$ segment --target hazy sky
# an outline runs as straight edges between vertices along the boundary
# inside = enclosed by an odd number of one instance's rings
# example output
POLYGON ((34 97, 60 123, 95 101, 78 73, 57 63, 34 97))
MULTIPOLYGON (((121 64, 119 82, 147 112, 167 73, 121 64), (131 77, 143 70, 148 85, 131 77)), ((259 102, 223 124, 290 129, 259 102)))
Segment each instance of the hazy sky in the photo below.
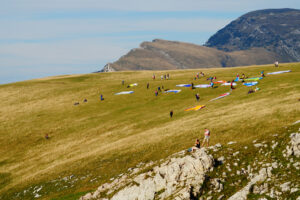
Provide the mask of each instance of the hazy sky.
POLYGON ((87 73, 99 70, 108 62, 116 61, 121 56, 127 53, 130 49, 138 47, 141 42, 150 41, 156 38, 189 42, 199 44, 204 44, 210 36, 236 18, 250 11, 269 8, 300 8, 300 0, 179 0, 70 0, 0 0, 0 84, 41 77, 64 74, 87 73))

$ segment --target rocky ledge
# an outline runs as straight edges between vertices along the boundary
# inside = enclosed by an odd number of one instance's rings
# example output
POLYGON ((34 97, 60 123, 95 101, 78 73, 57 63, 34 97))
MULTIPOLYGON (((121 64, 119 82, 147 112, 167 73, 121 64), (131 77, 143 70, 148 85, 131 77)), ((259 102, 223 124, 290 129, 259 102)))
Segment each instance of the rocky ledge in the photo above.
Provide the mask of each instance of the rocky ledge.
POLYGON ((183 151, 173 155, 171 158, 157 166, 153 167, 154 163, 149 164, 140 169, 134 170, 128 175, 124 175, 120 178, 116 179, 112 183, 101 185, 94 193, 90 193, 80 198, 81 200, 94 199, 108 199, 109 197, 114 200, 150 199, 164 199, 172 196, 172 199, 190 199, 194 196, 197 196, 201 189, 201 185, 205 180, 205 175, 209 170, 213 168, 214 161, 212 156, 208 155, 205 149, 200 149, 189 155, 184 156, 185 152, 183 151), (142 173, 140 172, 148 169, 149 171, 142 173))

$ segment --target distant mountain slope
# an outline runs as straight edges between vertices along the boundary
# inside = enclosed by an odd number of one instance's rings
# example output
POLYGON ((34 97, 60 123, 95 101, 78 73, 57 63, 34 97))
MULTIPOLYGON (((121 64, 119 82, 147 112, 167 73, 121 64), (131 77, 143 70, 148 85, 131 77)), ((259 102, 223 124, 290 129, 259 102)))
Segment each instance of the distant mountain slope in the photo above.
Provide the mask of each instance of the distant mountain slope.
POLYGON ((227 67, 251 65, 266 64, 273 63, 276 59, 280 62, 295 62, 300 61, 300 10, 290 9, 269 9, 250 12, 242 16, 219 31, 208 40, 205 46, 201 46, 187 43, 162 40, 157 39, 150 42, 145 42, 140 45, 140 48, 134 49, 114 63, 107 64, 102 71, 144 70, 159 70, 216 67, 227 67))
POLYGON ((250 12, 240 17, 219 31, 208 40, 205 46, 217 48, 220 50, 229 51, 244 50, 255 47, 261 47, 277 53, 282 57, 284 62, 300 61, 300 10, 290 9, 269 9, 265 10, 262 10, 250 12))
POLYGON ((152 42, 145 42, 141 44, 139 48, 134 49, 114 63, 110 63, 105 66, 103 71, 112 71, 135 70, 159 70, 182 69, 203 68, 220 67, 237 66, 253 64, 265 64, 274 62, 279 57, 274 53, 261 48, 255 48, 243 51, 225 52, 216 49, 187 43, 162 40, 157 39, 152 42))

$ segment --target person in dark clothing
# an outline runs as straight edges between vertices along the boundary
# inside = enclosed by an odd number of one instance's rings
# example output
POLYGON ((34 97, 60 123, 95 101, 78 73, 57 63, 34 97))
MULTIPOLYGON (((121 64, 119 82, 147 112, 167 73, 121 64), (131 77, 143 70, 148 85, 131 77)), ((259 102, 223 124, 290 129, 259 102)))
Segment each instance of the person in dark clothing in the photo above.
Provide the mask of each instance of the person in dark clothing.
POLYGON ((87 98, 86 100, 85 98, 83 102, 87 102, 87 98))
POLYGON ((188 152, 193 152, 197 150, 198 149, 200 149, 200 143, 199 139, 196 139, 195 144, 196 145, 188 149, 188 152))
POLYGON ((149 83, 147 83, 147 89, 149 89, 149 83))
POLYGON ((254 93, 254 90, 253 89, 249 89, 248 94, 254 93))
POLYGON ((104 99, 102 94, 100 94, 100 100, 103 101, 104 99))
POLYGON ((159 87, 158 86, 158 91, 162 92, 161 91, 161 88, 159 87))
POLYGON ((164 90, 164 86, 162 85, 161 89, 164 90))
POLYGON ((155 96, 158 96, 158 91, 156 90, 155 92, 155 96))
POLYGON ((171 110, 170 113, 170 118, 172 118, 173 114, 173 110, 171 110))
POLYGON ((198 92, 195 96, 197 101, 201 100, 200 99, 199 93, 198 92))
POLYGON ((124 79, 123 81, 122 79, 122 85, 126 84, 125 83, 124 79))
POLYGON ((235 89, 233 86, 234 80, 232 80, 230 86, 231 86, 231 90, 235 89))
POLYGON ((46 138, 47 140, 51 138, 47 135, 49 134, 46 134, 45 136, 45 140, 46 138))

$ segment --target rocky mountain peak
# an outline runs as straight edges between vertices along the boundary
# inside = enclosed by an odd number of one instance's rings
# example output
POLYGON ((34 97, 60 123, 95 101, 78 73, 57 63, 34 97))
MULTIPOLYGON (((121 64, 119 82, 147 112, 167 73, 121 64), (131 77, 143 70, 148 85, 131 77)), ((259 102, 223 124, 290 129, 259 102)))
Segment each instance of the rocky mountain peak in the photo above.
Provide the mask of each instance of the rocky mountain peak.
POLYGON ((247 50, 256 47, 260 47, 276 53, 284 57, 286 62, 296 61, 300 61, 300 10, 284 8, 286 9, 273 9, 261 10, 250 12, 233 21, 215 34, 208 40, 205 46, 216 48, 220 50, 229 51, 247 50))

